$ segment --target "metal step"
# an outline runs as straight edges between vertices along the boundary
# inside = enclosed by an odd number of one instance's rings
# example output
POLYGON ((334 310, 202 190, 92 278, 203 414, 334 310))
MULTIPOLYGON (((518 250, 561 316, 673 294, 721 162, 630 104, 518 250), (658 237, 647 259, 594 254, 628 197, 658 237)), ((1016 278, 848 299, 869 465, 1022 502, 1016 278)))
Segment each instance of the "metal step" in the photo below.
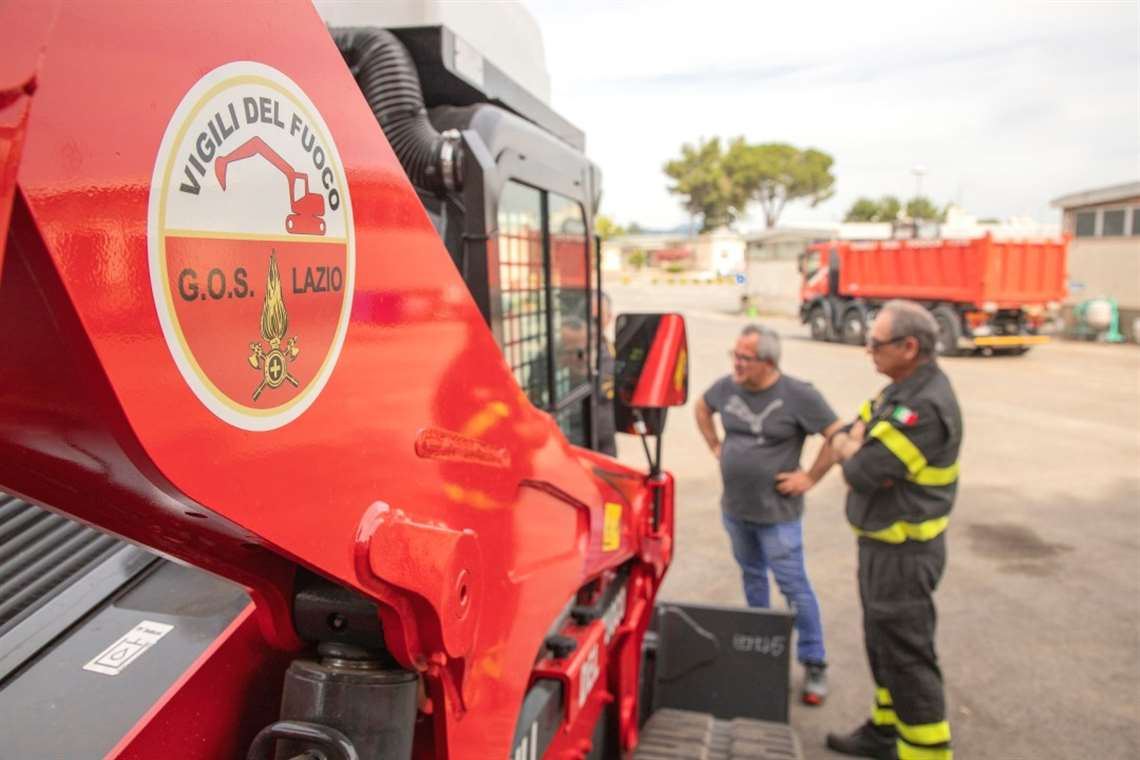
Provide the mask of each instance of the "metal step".
POLYGON ((663 708, 652 715, 642 729, 638 746, 632 760, 802 760, 803 756, 799 740, 790 725, 742 718, 718 720, 710 714, 663 708))
POLYGON ((7 494, 0 493, 0 637, 53 597, 124 546, 124 542, 57 514, 49 512, 7 494))

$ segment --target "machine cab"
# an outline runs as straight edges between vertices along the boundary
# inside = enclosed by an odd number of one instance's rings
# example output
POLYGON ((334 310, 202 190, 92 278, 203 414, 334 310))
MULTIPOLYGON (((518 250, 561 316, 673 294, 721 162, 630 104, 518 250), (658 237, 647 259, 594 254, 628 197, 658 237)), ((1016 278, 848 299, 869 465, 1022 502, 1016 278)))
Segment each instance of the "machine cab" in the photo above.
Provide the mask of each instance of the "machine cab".
POLYGON ((494 336, 521 389, 535 407, 552 415, 570 444, 597 449, 599 392, 597 379, 603 338, 600 320, 599 259, 593 220, 600 194, 600 171, 586 158, 584 134, 486 60, 482 90, 477 92, 442 52, 454 45, 451 32, 442 26, 392 30, 407 47, 419 70, 430 122, 439 133, 459 136, 462 186, 443 193, 417 188, 421 199, 494 336))

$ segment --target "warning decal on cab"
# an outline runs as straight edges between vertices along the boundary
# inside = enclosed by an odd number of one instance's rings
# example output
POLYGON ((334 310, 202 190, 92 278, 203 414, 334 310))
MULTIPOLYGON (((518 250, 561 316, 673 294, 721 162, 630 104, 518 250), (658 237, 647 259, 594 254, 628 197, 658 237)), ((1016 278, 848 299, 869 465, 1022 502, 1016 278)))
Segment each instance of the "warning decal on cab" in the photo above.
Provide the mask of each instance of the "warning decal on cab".
POLYGON ((149 197, 148 244, 152 292, 165 339, 181 374, 200 401, 224 422, 248 430, 273 430, 298 418, 320 394, 337 361, 348 325, 353 291, 355 255, 352 210, 343 165, 326 123, 302 89, 279 71, 255 62, 234 62, 209 72, 190 89, 171 116, 156 159, 149 197))
POLYGON ((618 503, 606 502, 604 506, 603 533, 602 549, 606 552, 616 551, 621 546, 621 529, 622 505, 618 503))

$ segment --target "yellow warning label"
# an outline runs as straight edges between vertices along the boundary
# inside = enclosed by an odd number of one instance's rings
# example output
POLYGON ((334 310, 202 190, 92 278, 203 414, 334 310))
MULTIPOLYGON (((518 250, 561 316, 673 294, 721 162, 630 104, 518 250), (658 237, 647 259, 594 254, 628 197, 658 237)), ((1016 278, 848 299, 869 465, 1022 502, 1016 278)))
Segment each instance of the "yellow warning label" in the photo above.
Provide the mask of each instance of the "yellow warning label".
POLYGON ((621 504, 606 502, 604 510, 603 541, 603 551, 609 552, 617 550, 621 544, 621 524, 622 508, 621 504))

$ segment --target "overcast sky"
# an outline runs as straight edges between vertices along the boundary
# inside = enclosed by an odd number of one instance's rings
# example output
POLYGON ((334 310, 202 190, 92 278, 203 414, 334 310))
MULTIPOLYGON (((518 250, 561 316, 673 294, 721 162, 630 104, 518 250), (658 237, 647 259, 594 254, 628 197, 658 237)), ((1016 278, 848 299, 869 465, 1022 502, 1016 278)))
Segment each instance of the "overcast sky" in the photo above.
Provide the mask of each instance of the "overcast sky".
MULTIPOLYGON (((837 221, 857 195, 914 195, 913 166, 926 166, 923 192, 941 204, 952 200, 980 217, 1022 215, 1053 223, 1060 217, 1048 202, 1061 194, 1140 179, 1140 4, 1139 0, 1055 2, 780 2, 700 0, 525 0, 543 31, 554 107, 586 132, 588 154, 604 171, 603 211, 622 223, 664 228, 688 221, 660 168, 684 143, 703 137, 744 135, 751 142, 781 141, 820 148, 835 157, 836 197, 814 209, 798 203, 787 208, 781 222, 837 221)), ((757 208, 741 227, 762 226, 762 216, 757 208)))

